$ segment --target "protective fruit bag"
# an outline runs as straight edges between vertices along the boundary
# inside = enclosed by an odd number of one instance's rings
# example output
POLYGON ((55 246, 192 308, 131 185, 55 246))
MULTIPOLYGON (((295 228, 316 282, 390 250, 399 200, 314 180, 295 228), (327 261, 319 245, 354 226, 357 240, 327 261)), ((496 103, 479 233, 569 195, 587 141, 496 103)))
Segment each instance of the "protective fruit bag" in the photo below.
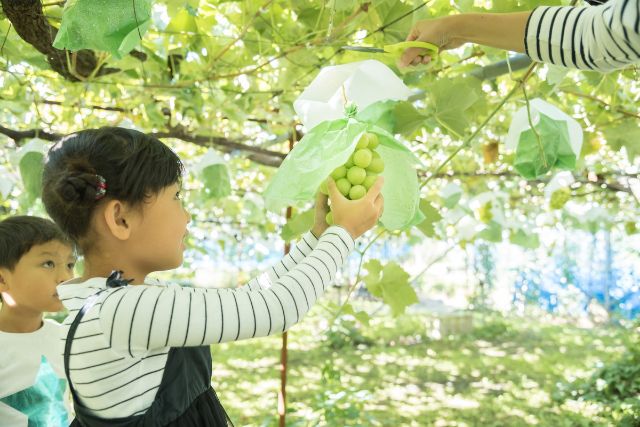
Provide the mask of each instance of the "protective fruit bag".
MULTIPOLYGON (((318 191, 327 192, 326 179, 332 175, 340 192, 348 198, 357 199, 364 196, 379 174, 385 179, 382 192, 385 201, 381 224, 389 230, 405 229, 422 221, 424 217, 419 209, 419 189, 416 171, 420 161, 388 131, 393 128, 391 113, 397 102, 405 100, 413 93, 389 67, 375 59, 325 67, 294 103, 294 108, 303 123, 309 131, 295 146, 285 159, 264 194, 267 209, 279 211, 288 206, 301 206, 312 200, 318 191)), ((331 223, 331 212, 326 219, 331 223)))

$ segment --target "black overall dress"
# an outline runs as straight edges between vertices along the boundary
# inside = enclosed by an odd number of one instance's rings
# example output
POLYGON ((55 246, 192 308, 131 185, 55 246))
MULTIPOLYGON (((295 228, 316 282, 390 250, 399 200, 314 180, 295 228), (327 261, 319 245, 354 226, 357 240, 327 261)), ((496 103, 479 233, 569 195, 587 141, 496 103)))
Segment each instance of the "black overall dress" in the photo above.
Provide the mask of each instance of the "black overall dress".
MULTIPOLYGON (((98 297, 105 289, 88 298, 71 325, 66 339, 64 356, 65 372, 73 398, 76 417, 70 426, 75 427, 159 427, 163 426, 188 427, 222 427, 233 426, 210 383, 212 374, 212 361, 209 347, 176 347, 170 349, 161 382, 154 401, 149 409, 143 415, 113 419, 103 419, 92 414, 80 401, 72 384, 69 373, 69 359, 71 344, 80 321, 96 302, 98 297)), ((106 283, 110 287, 126 285, 128 283, 120 279, 119 275, 112 274, 106 283)))

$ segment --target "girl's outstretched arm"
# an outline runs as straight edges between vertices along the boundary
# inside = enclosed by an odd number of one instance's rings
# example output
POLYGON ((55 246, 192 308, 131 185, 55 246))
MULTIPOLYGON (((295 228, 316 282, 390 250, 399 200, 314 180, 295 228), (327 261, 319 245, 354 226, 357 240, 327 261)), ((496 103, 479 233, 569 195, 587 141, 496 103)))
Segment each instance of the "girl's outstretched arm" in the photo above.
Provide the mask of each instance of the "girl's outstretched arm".
POLYGON ((312 306, 330 285, 354 248, 354 241, 349 232, 338 226, 328 228, 305 258, 274 280, 272 286, 265 288, 255 285, 245 289, 205 289, 174 286, 155 286, 141 285, 115 289, 106 295, 99 306, 101 328, 109 346, 114 350, 133 357, 143 355, 150 351, 168 347, 197 346, 264 336, 283 332, 302 319, 312 306))

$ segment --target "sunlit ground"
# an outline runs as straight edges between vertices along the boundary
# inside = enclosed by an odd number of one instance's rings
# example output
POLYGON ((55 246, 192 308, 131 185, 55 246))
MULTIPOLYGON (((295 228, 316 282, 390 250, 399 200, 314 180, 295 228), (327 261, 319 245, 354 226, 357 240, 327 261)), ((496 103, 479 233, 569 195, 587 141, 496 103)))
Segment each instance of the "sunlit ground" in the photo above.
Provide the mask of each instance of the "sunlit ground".
MULTIPOLYGON (((556 383, 590 375, 600 363, 610 361, 621 353, 626 331, 616 328, 581 329, 567 323, 537 316, 528 318, 476 314, 474 332, 454 339, 435 341, 425 338, 426 319, 424 315, 405 316, 395 320, 387 317, 377 318, 350 339, 343 340, 344 335, 333 335, 330 341, 320 333, 322 318, 310 317, 291 331, 289 337, 288 409, 287 426, 333 425, 392 426, 596 426, 615 425, 606 407, 596 403, 569 400, 559 404, 552 398, 556 383), (331 350, 330 343, 345 345, 337 350, 331 350)), ((281 338, 277 337, 213 346, 214 384, 231 418, 237 426, 277 426, 277 393, 279 386, 279 357, 281 338)))

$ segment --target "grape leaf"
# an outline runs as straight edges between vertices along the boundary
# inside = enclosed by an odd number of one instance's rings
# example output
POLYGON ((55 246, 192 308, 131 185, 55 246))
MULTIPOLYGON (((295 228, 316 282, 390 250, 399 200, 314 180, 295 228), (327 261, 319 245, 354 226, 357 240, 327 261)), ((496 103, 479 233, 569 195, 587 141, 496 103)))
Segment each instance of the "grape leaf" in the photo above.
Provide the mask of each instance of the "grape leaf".
POLYGON ((476 89, 472 84, 464 79, 440 79, 430 85, 428 89, 431 94, 434 110, 434 116, 438 122, 448 131, 457 137, 461 137, 469 126, 469 121, 465 112, 468 109, 479 99, 476 89))
POLYGON ((359 322, 364 325, 369 325, 370 317, 367 312, 361 310, 356 312, 352 305, 350 303, 346 303, 342 308, 342 314, 347 314, 353 316, 359 322))
POLYGON ((409 282, 409 275, 401 266, 394 262, 389 262, 383 267, 379 260, 374 259, 367 262, 364 267, 368 270, 368 274, 363 280, 372 295, 383 300, 391 309, 394 318, 403 313, 408 306, 418 302, 417 294, 411 286, 409 282))
POLYGON ((633 162, 638 155, 640 155, 640 147, 637 142, 640 141, 640 125, 637 120, 630 119, 632 120, 627 120, 614 127, 604 130, 604 134, 608 144, 612 149, 618 151, 623 147, 625 147, 629 160, 633 162))
POLYGON ((205 194, 212 198, 223 198, 229 196, 231 193, 230 177, 228 169, 225 164, 213 164, 202 169, 202 177, 205 187, 205 194))
POLYGON ((488 224, 486 228, 485 228, 477 234, 477 238, 488 241, 493 242, 502 242, 502 226, 498 223, 492 220, 488 224))
POLYGON ((181 10, 172 18, 165 30, 165 31, 169 32, 182 33, 186 32, 191 33, 198 33, 198 26, 195 17, 193 8, 188 7, 181 10))
POLYGON ((410 135, 418 129, 419 129, 428 117, 417 111, 415 107, 409 102, 400 102, 396 104, 394 112, 395 121, 394 132, 405 135, 410 135))
POLYGON ((300 236, 304 233, 310 230, 314 223, 315 215, 315 209, 312 209, 293 215, 287 222, 283 228, 281 234, 281 238, 287 242, 288 242, 300 236))
POLYGON ((430 237, 434 237, 435 233, 434 224, 442 219, 442 217, 436 208, 434 208, 432 204, 424 199, 421 199, 420 203, 419 208, 425 217, 425 220, 416 226, 425 236, 430 237))
POLYGON ((456 206, 460 200, 462 196, 462 189, 457 185, 453 183, 450 183, 441 190, 441 194, 442 202, 445 207, 450 209, 456 206))
POLYGON ((75 0, 66 3, 60 28, 53 43, 53 47, 75 51, 86 49, 99 50, 108 52, 118 59, 129 53, 140 41, 141 36, 145 34, 151 23, 151 16, 152 0, 111 0, 107 2, 85 1, 75 0))
POLYGON ((512 231, 510 237, 510 242, 517 245, 530 249, 537 249, 540 245, 540 241, 538 235, 534 234, 529 234, 522 230, 521 228, 516 231, 512 231))
POLYGON ((19 165, 20 172, 26 192, 30 201, 34 200, 40 196, 42 191, 42 173, 44 165, 44 155, 39 152, 33 151, 25 154, 21 159, 19 165))

